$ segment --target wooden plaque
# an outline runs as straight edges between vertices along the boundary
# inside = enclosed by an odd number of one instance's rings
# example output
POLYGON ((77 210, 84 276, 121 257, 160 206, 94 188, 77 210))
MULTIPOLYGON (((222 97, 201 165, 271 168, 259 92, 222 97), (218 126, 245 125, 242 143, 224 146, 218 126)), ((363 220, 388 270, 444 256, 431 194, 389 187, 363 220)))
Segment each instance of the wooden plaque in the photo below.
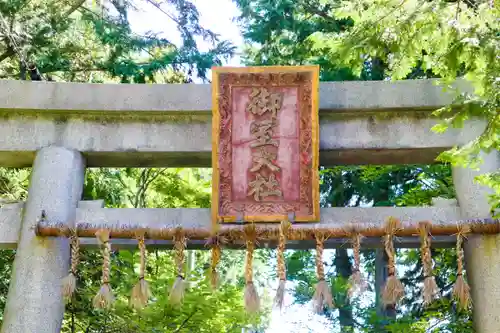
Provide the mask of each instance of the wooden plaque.
POLYGON ((298 222, 319 221, 319 167, 318 102, 319 66, 274 66, 272 67, 247 67, 241 68, 219 67, 213 68, 212 94, 213 102, 212 137, 213 192, 212 199, 212 215, 213 223, 228 222, 279 222, 289 217, 298 222))

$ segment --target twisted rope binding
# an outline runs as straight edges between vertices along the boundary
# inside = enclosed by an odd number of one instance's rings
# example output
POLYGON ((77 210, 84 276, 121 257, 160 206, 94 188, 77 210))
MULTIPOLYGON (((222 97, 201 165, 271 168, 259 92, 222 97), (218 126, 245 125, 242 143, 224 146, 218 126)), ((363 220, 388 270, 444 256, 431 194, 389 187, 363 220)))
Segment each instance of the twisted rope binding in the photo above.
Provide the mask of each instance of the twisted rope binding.
POLYGON ((147 305, 148 300, 151 297, 151 293, 148 282, 145 279, 146 257, 145 235, 145 231, 136 231, 136 238, 138 242, 138 247, 140 251, 140 265, 139 280, 132 290, 131 295, 129 302, 130 306, 136 309, 140 309, 147 305))
POLYGON ((71 265, 69 274, 63 280, 63 296, 66 302, 70 302, 74 293, 76 289, 77 277, 76 279, 77 273, 77 267, 79 263, 79 252, 80 244, 79 239, 77 235, 76 229, 70 227, 69 232, 70 243, 71 249, 71 265))
POLYGON ((315 292, 313 296, 313 307, 316 313, 322 313, 324 306, 331 308, 335 307, 334 306, 333 298, 331 293, 329 284, 325 280, 324 264, 322 260, 324 247, 324 242, 327 238, 324 233, 317 232, 315 233, 316 243, 316 257, 315 255, 316 270, 318 282, 316 285, 315 292))
POLYGON ((219 284, 219 274, 217 271, 217 267, 221 259, 222 253, 222 244, 226 243, 226 238, 223 237, 214 232, 210 238, 207 241, 205 245, 211 249, 211 263, 209 273, 210 282, 212 290, 216 290, 219 284))
POLYGON ((431 240, 429 236, 431 228, 431 222, 424 221, 419 223, 419 230, 421 242, 421 257, 424 273, 424 280, 423 293, 424 305, 429 305, 434 300, 436 296, 439 292, 435 279, 433 275, 432 263, 431 250, 431 240))
POLYGON ((245 227, 246 258, 245 271, 245 280, 246 282, 244 294, 244 301, 247 312, 252 313, 257 313, 260 309, 260 299, 253 282, 253 253, 255 248, 255 244, 257 236, 257 232, 254 224, 252 223, 245 227))
POLYGON ((185 256, 184 251, 186 247, 186 239, 184 231, 180 228, 177 228, 174 237, 175 262, 177 270, 177 277, 172 288, 170 292, 169 299, 172 305, 177 305, 181 304, 184 296, 185 288, 184 278, 183 271, 185 256))
POLYGON ((396 276, 395 259, 395 251, 393 242, 395 234, 401 226, 401 222, 398 219, 390 217, 388 220, 385 227, 386 235, 384 238, 384 245, 388 258, 388 278, 386 284, 382 293, 382 303, 384 306, 393 305, 397 304, 404 296, 404 287, 401 282, 396 276))
POLYGON ((470 288, 468 284, 463 275, 464 269, 463 264, 464 256, 463 247, 462 249, 463 240, 471 231, 470 227, 466 225, 462 225, 459 227, 459 231, 457 235, 456 245, 457 261, 457 277, 452 293, 452 298, 457 302, 458 310, 465 310, 469 308, 472 304, 470 293, 470 288))
POLYGON ((275 307, 281 310, 283 306, 285 289, 286 279, 286 269, 284 253, 285 249, 286 243, 291 225, 289 221, 282 221, 280 225, 279 232, 279 240, 277 252, 277 271, 279 279, 279 283, 274 302, 275 307))
POLYGON ((110 262, 111 246, 109 242, 110 234, 109 230, 101 229, 96 232, 96 236, 99 243, 102 247, 103 264, 102 269, 102 284, 98 293, 94 298, 93 302, 93 306, 97 309, 107 309, 111 307, 114 301, 114 297, 110 285, 110 262))
POLYGON ((368 285, 366 280, 361 272, 360 268, 361 264, 360 252, 362 235, 354 230, 351 233, 351 243, 353 250, 354 265, 353 269, 352 274, 349 279, 349 288, 348 295, 351 299, 357 291, 360 294, 366 290, 368 285))

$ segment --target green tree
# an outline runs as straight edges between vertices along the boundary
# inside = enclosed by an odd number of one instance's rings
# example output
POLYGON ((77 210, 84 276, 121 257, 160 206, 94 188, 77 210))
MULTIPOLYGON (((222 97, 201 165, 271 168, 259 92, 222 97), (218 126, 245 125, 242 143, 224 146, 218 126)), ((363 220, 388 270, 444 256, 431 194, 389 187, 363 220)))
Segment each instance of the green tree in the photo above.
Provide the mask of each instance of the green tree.
MULTIPOLYGON (((147 276, 155 296, 143 311, 134 311, 127 306, 131 289, 138 279, 138 252, 133 248, 122 248, 113 250, 112 259, 111 285, 117 298, 114 309, 103 312, 94 310, 91 303, 100 285, 101 273, 101 256, 98 251, 86 249, 81 251, 81 262, 79 266, 78 287, 75 297, 67 307, 63 324, 63 332, 150 332, 154 330, 164 332, 241 332, 241 328, 248 326, 258 327, 264 325, 267 319, 266 308, 261 316, 249 317, 243 307, 243 276, 244 252, 224 250, 220 270, 224 282, 216 293, 211 291, 205 271, 209 262, 209 251, 189 250, 192 260, 186 280, 190 283, 183 306, 177 309, 168 303, 168 292, 176 276, 172 253, 161 249, 149 249, 147 276)), ((211 183, 211 172, 207 169, 118 169, 87 169, 83 200, 105 199, 105 207, 175 207, 206 208, 210 207, 211 183)), ((26 199, 29 174, 29 169, 0 169, 0 197, 5 203, 26 199)), ((3 249, 0 254, 2 265, 0 272, 0 309, 4 308, 15 251, 3 249)), ((255 281, 263 288, 269 275, 264 266, 269 260, 265 251, 259 251, 255 258, 258 271, 255 281)), ((264 298, 264 304, 268 304, 270 300, 264 298)))
MULTIPOLYGON (((172 20, 176 25, 182 40, 181 45, 177 45, 168 39, 159 37, 154 33, 139 35, 133 32, 128 21, 128 12, 141 5, 147 5, 149 1, 108 1, 88 7, 86 1, 80 0, 67 1, 49 0, 1 0, 0 5, 0 78, 15 78, 26 79, 27 75, 33 80, 53 79, 66 81, 102 82, 114 79, 124 83, 131 82, 139 83, 152 82, 178 81, 177 73, 184 73, 183 81, 190 82, 194 76, 205 79, 207 69, 233 54, 234 48, 228 41, 220 41, 216 34, 200 26, 199 21, 199 14, 195 6, 188 0, 167 0, 171 13, 164 11, 166 20, 172 20), (199 51, 195 40, 199 37, 211 42, 212 48, 206 52, 199 51)), ((160 2, 150 1, 156 7, 161 10, 160 2)))
MULTIPOLYGON (((251 1, 235 0, 241 10, 239 20, 248 46, 245 51, 244 62, 249 65, 304 64, 321 64, 321 80, 347 80, 356 79, 369 80, 384 79, 399 67, 390 62, 390 51, 379 40, 367 39, 377 45, 377 52, 366 55, 359 45, 363 39, 354 40, 348 45, 350 32, 368 30, 376 37, 379 31, 371 27, 358 25, 358 16, 342 15, 343 4, 353 6, 354 2, 301 0, 297 1, 251 1), (357 58, 355 66, 350 62, 357 58), (357 49, 351 54, 350 48, 357 49)), ((323 206, 357 206, 362 205, 385 206, 414 206, 429 205, 434 197, 454 198, 450 166, 444 163, 426 166, 388 166, 340 167, 322 170, 321 198, 323 206)), ((398 311, 398 320, 385 320, 376 315, 375 301, 363 310, 358 302, 348 303, 345 298, 346 279, 351 269, 346 250, 335 251, 335 259, 327 261, 337 304, 340 308, 339 320, 344 332, 348 327, 358 326, 368 332, 382 331, 381 324, 391 331, 421 331, 429 328, 428 317, 440 318, 436 322, 441 325, 449 320, 441 329, 453 327, 454 331, 470 330, 469 313, 458 314, 450 307, 449 296, 455 262, 452 250, 438 250, 433 252, 438 268, 438 283, 447 299, 430 309, 424 309, 420 301, 420 290, 416 285, 422 281, 422 269, 418 250, 399 251, 401 264, 407 268, 404 281, 409 292, 404 309, 398 311)), ((293 294, 299 303, 307 302, 312 296, 315 279, 313 252, 294 251, 289 253, 287 262, 289 278, 298 282, 293 294)), ((437 77, 436 73, 417 62, 409 65, 407 79, 437 77)), ((373 286, 375 260, 373 251, 363 251, 366 268, 373 286)), ((385 13, 380 4, 377 14, 385 13)), ((403 53, 404 45, 398 45, 399 50, 403 53)), ((412 36, 406 35, 401 37, 410 40, 412 36)), ((333 313, 325 312, 330 318, 333 313)))
MULTIPOLYGON (((357 73, 361 73, 370 59, 378 58, 387 64, 386 77, 394 80, 409 79, 423 77, 438 77, 443 85, 450 91, 456 91, 456 98, 452 104, 434 111, 443 120, 433 128, 438 132, 444 132, 450 127, 462 127, 464 121, 473 117, 483 118, 486 123, 484 130, 476 139, 461 147, 456 147, 441 154, 439 160, 466 167, 476 167, 481 161, 481 152, 500 151, 500 83, 498 79, 500 72, 500 63, 498 59, 499 39, 498 39, 500 7, 493 1, 447 1, 439 0, 425 1, 419 0, 345 1, 341 2, 330 0, 322 2, 331 7, 329 15, 346 20, 351 18, 356 25, 340 34, 319 32, 310 36, 309 40, 319 52, 328 52, 330 61, 340 66, 347 66, 357 73), (471 89, 463 91, 464 81, 471 89)), ((500 207, 500 175, 498 171, 478 178, 480 182, 493 188, 496 192, 491 198, 493 209, 500 207)))
MULTIPOLYGON (((108 1, 91 5, 84 0, 64 1, 15 0, 0 2, 0 78, 93 82, 151 83, 162 82, 189 82, 196 77, 205 79, 206 71, 233 53, 233 46, 199 24, 199 13, 191 2, 186 0, 150 1, 108 1), (128 19, 128 12, 139 4, 152 5, 165 14, 165 18, 176 22, 182 41, 177 45, 152 33, 142 36, 132 32, 128 19), (206 52, 199 51, 196 41, 199 37, 211 42, 212 48, 206 52)), ((147 272, 155 297, 145 311, 137 312, 128 308, 127 301, 131 288, 137 281, 137 252, 133 249, 114 249, 112 256, 112 285, 117 298, 116 307, 104 313, 93 309, 90 301, 99 288, 101 259, 99 251, 83 249, 77 293, 72 303, 68 305, 63 324, 63 332, 148 332, 152 330, 166 332, 241 332, 241 328, 250 325, 257 327, 266 321, 266 316, 248 317, 243 309, 242 278, 243 252, 225 251, 221 265, 221 271, 225 282, 217 293, 212 293, 204 275, 209 256, 207 251, 189 251, 190 262, 188 278, 191 286, 181 309, 168 305, 168 291, 175 277, 171 252, 158 249, 151 250, 148 260, 147 272)), ((121 169, 87 169, 83 199, 104 199, 106 207, 210 207, 210 171, 201 169, 121 169)), ((30 170, 0 169, 0 196, 2 203, 26 199, 30 170)), ((1 287, 0 307, 4 307, 14 251, 3 251, 0 256, 4 268, 0 273, 1 287)), ((256 264, 259 268, 267 258, 265 253, 257 253, 256 264)), ((267 280, 265 270, 261 270, 261 275, 256 276, 256 282, 267 280)))
POLYGON ((262 0, 234 0, 241 12, 238 21, 246 43, 242 58, 245 65, 299 65, 312 63, 321 65, 321 80, 326 81, 352 80, 357 78, 348 67, 338 66, 327 59, 327 54, 313 49, 313 44, 309 39, 310 34, 320 31, 327 33, 339 33, 352 24, 352 20, 337 19, 328 15, 332 6, 323 4, 317 0, 278 0, 274 1, 262 0))

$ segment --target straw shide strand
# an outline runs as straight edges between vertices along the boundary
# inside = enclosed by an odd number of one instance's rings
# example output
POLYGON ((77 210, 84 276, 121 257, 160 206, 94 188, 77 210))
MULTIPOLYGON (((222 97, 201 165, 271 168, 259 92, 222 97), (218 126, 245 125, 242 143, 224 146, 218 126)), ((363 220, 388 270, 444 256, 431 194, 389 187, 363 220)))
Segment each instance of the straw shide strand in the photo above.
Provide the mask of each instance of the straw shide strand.
POLYGON ((176 232, 174 236, 174 242, 175 260, 177 271, 177 276, 172 287, 170 291, 169 300, 172 305, 180 305, 183 301, 185 290, 185 280, 183 272, 185 256, 184 251, 186 247, 186 239, 185 234, 181 228, 177 228, 176 232))
POLYGON ((316 267, 316 271, 318 282, 316 285, 315 292, 313 296, 313 308, 316 313, 322 313, 324 306, 331 308, 335 307, 334 306, 333 298, 330 289, 330 285, 326 282, 325 277, 323 258, 324 242, 327 237, 322 233, 316 233, 316 255, 315 259, 316 267))
POLYGON ((79 263, 79 253, 80 243, 75 229, 70 229, 70 234, 71 258, 71 265, 69 274, 64 278, 62 282, 63 286, 63 296, 66 302, 70 302, 74 293, 76 289, 77 279, 77 267, 79 263))
POLYGON ((103 264, 102 269, 102 284, 97 294, 93 300, 93 306, 98 309, 107 309, 111 307, 114 302, 114 296, 112 290, 110 286, 110 262, 111 246, 109 240, 110 234, 108 230, 104 229, 101 229, 96 232, 96 236, 99 243, 102 247, 103 264))
POLYGON ((403 298, 404 294, 404 287, 400 280, 397 278, 395 264, 395 251, 393 242, 396 231, 400 228, 401 224, 399 220, 391 217, 387 221, 385 229, 386 234, 384 238, 384 246, 386 253, 388 257, 388 278, 382 293, 382 304, 385 306, 395 305, 403 298))
POLYGON ((274 306, 281 310, 283 306, 284 300, 285 289, 286 281, 286 268, 284 254, 286 243, 291 225, 289 221, 282 221, 280 225, 279 234, 279 240, 277 252, 277 267, 279 282, 278 288, 274 300, 274 306))
POLYGON ((226 243, 228 239, 218 234, 215 230, 207 241, 205 245, 211 249, 211 263, 210 267, 209 274, 210 283, 212 290, 216 290, 219 285, 220 276, 218 270, 217 272, 217 267, 221 259, 222 253, 222 245, 226 243))
POLYGON ((244 301, 245 307, 248 313, 257 313, 260 309, 260 299, 254 284, 253 281, 253 253, 255 248, 255 244, 257 236, 257 232, 254 223, 245 226, 246 257, 245 270, 245 279, 246 283, 244 293, 244 301))
POLYGON ((464 269, 463 264, 464 256, 463 247, 462 249, 463 240, 470 231, 470 227, 462 225, 459 229, 457 236, 456 244, 457 262, 457 278, 454 285, 452 293, 452 298, 457 302, 458 310, 467 310, 472 304, 470 293, 470 288, 466 280, 463 275, 464 269))
POLYGON ((424 282, 423 293, 424 305, 429 305, 435 299, 439 292, 433 273, 431 251, 431 239, 429 238, 431 226, 430 222, 424 221, 419 223, 419 230, 421 242, 421 258, 423 267, 424 275, 424 282))
POLYGON ((146 250, 145 241, 144 237, 145 233, 144 231, 138 231, 136 234, 136 238, 138 242, 138 245, 140 253, 140 267, 139 280, 132 290, 131 295, 129 302, 130 306, 136 309, 140 309, 146 306, 151 295, 149 284, 145 279, 146 257, 146 250))
POLYGON ((361 263, 360 252, 362 235, 354 230, 351 234, 351 243, 353 250, 353 254, 354 262, 352 274, 349 279, 349 288, 348 295, 351 299, 356 293, 362 294, 367 288, 368 284, 360 269, 361 263))

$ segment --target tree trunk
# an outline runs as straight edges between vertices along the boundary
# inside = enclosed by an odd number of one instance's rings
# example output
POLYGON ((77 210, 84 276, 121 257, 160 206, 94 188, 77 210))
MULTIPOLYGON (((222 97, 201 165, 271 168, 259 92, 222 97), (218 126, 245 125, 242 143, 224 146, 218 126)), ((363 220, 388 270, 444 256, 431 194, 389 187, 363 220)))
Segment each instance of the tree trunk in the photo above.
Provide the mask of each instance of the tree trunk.
MULTIPOLYGON (((337 306, 339 310, 339 320, 341 327, 341 332, 352 332, 354 329, 354 323, 352 309, 348 298, 346 293, 337 293, 337 306)), ((348 253, 346 248, 340 248, 336 250, 335 261, 334 261, 336 269, 337 276, 342 278, 346 281, 351 276, 352 272, 352 267, 351 262, 349 258, 348 253)))
POLYGON ((22 80, 26 80, 26 67, 23 61, 21 59, 19 62, 19 79, 22 80))

